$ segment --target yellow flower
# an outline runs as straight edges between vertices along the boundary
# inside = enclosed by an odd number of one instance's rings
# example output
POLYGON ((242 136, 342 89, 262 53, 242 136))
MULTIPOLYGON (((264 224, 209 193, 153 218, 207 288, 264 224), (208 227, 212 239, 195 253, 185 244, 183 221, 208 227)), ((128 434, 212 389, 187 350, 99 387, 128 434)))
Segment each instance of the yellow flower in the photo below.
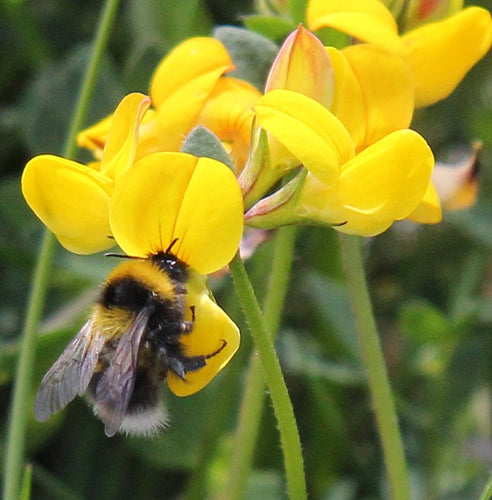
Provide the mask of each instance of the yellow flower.
POLYGON ((373 236, 387 229, 394 221, 406 218, 420 205, 429 186, 434 160, 431 150, 423 138, 416 132, 406 129, 393 132, 357 154, 353 140, 342 123, 319 103, 298 93, 284 90, 275 90, 265 95, 255 107, 257 120, 260 126, 276 137, 299 161, 308 172, 305 178, 301 174, 273 195, 260 201, 246 213, 246 223, 256 227, 271 228, 279 225, 312 221, 332 225, 339 231, 366 236, 373 236))
POLYGON ((171 373, 167 376, 170 389, 179 396, 186 396, 203 388, 228 362, 239 346, 239 332, 236 326, 214 301, 207 288, 204 275, 218 270, 228 264, 238 249, 243 229, 243 209, 242 196, 234 173, 225 165, 210 158, 198 158, 188 154, 168 152, 149 155, 136 162, 117 184, 112 195, 110 224, 116 242, 124 252, 131 256, 144 257, 172 247, 172 253, 190 267, 190 279, 187 283, 187 319, 191 320, 191 306, 194 306, 196 319, 192 332, 182 338, 187 355, 202 355, 216 350, 223 338, 228 344, 216 355, 207 360, 207 365, 199 370, 187 374, 186 382, 171 373))
POLYGON ((23 194, 29 206, 46 226, 53 232, 64 247, 75 253, 88 254, 104 250, 114 246, 109 225, 109 205, 114 186, 120 177, 133 163, 138 136, 139 124, 150 104, 150 99, 145 95, 133 93, 123 99, 116 110, 108 132, 108 138, 100 162, 84 165, 74 161, 52 155, 39 155, 30 160, 25 167, 21 181, 23 194))
MULTIPOLYGON (((140 136, 136 158, 139 159, 148 154, 161 151, 179 151, 188 133, 197 125, 206 126, 230 147, 231 153, 237 167, 240 171, 244 163, 249 142, 249 131, 253 115, 251 108, 261 95, 256 88, 244 81, 224 76, 228 72, 235 68, 227 51, 221 42, 213 38, 205 37, 195 37, 187 40, 175 47, 161 62, 156 69, 150 83, 150 94, 153 107, 142 122, 140 136)), ((105 142, 107 134, 108 117, 78 135, 78 145, 92 149, 96 156, 105 142)))
POLYGON ((209 274, 228 264, 237 250, 242 233, 243 208, 241 192, 233 172, 224 164, 209 158, 198 158, 189 154, 168 152, 149 155, 136 162, 115 187, 111 201, 110 225, 116 242, 124 252, 130 255, 143 257, 167 248, 176 239, 171 251, 181 260, 201 274, 209 274))
POLYGON ((489 12, 479 7, 469 7, 444 20, 427 24, 399 36, 395 19, 380 0, 367 0, 363 2, 355 0, 310 0, 307 11, 307 19, 310 29, 315 30, 325 26, 331 27, 347 33, 362 41, 374 44, 390 52, 400 55, 408 62, 414 82, 416 107, 427 106, 447 97, 456 87, 473 65, 487 53, 492 41, 492 22, 489 12))
MULTIPOLYGON (((314 99, 331 111, 345 126, 353 141, 358 152, 393 131, 406 128, 410 125, 414 108, 414 91, 412 78, 407 65, 398 55, 391 54, 374 45, 357 45, 340 51, 332 47, 325 47, 312 33, 301 26, 286 39, 273 64, 267 81, 266 90, 283 89, 292 90, 314 99)), ((285 173, 299 165, 298 160, 270 133, 268 139, 268 163, 260 164, 258 157, 252 155, 240 180, 247 206, 253 204, 285 173)), ((252 146, 254 150, 259 144, 257 139, 252 146)))

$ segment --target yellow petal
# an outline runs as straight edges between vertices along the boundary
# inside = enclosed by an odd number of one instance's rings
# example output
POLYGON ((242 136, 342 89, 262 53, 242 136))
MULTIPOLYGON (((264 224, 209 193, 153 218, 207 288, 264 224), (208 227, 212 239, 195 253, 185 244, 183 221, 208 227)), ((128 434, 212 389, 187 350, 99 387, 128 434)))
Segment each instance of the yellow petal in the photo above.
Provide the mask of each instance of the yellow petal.
POLYGON ((214 72, 210 72, 186 83, 168 99, 161 104, 157 110, 157 118, 159 134, 159 143, 161 150, 168 151, 179 151, 187 135, 199 122, 200 114, 207 100, 213 91, 223 72, 221 69, 214 72))
POLYGON ((299 211, 304 218, 317 220, 330 224, 342 224, 334 228, 342 232, 364 236, 373 236, 387 229, 393 221, 405 218, 414 210, 423 198, 428 186, 434 160, 431 150, 423 138, 412 130, 402 130, 390 134, 362 152, 344 166, 337 187, 328 188, 314 179, 306 179, 299 201, 299 211))
POLYGON ((157 153, 145 157, 137 162, 120 179, 114 191, 111 204, 111 226, 116 241, 128 255, 143 256, 168 248, 173 240, 178 239, 171 252, 200 273, 207 274, 221 268, 231 260, 238 247, 242 232, 242 197, 236 178, 230 169, 221 163, 207 158, 199 158, 183 153, 157 153))
POLYGON ((136 153, 140 124, 147 110, 149 109, 151 102, 149 97, 139 93, 131 93, 123 98, 116 109, 112 119, 101 162, 101 172, 114 179, 123 173, 133 163, 136 153))
POLYGON ((417 205, 423 197, 427 188, 434 163, 434 158, 432 152, 424 139, 417 133, 411 130, 401 130, 388 135, 377 143, 362 152, 350 162, 344 165, 340 177, 341 197, 344 201, 345 206, 363 214, 373 214, 387 211, 391 219, 400 219, 406 217, 417 205))
POLYGON ((224 77, 219 80, 201 111, 199 120, 200 124, 214 132, 221 140, 231 145, 231 154, 235 165, 237 174, 242 170, 248 155, 251 133, 251 127, 254 116, 252 108, 261 96, 260 92, 253 86, 239 79, 224 77))
POLYGON ((301 25, 301 26, 286 38, 270 70, 265 88, 265 93, 275 89, 282 89, 293 90, 316 100, 329 109, 332 102, 334 90, 334 79, 333 70, 330 59, 320 40, 301 25))
POLYGON ((349 34, 362 41, 369 42, 392 51, 401 51, 404 47, 398 35, 397 25, 390 11, 378 0, 329 0, 310 0, 306 15, 309 29, 314 30, 327 26, 349 34))
POLYGON ((152 78, 150 92, 154 106, 158 108, 176 92, 180 90, 183 86, 196 79, 210 73, 220 75, 233 68, 233 63, 227 51, 221 42, 213 38, 205 37, 196 37, 187 40, 175 47, 162 61, 157 68, 152 78))
POLYGON ((359 147, 365 143, 366 131, 366 122, 364 118, 366 112, 363 93, 359 82, 343 51, 338 50, 332 46, 326 48, 334 69, 335 79, 335 92, 331 110, 335 115, 345 126, 356 146, 359 147))
POLYGON ((81 131, 77 136, 77 142, 78 146, 91 150, 96 158, 101 159, 102 157, 102 153, 104 149, 111 124, 113 115, 111 114, 88 128, 81 131))
POLYGON ((22 192, 28 204, 45 225, 53 232, 64 247, 75 253, 88 254, 104 250, 114 246, 109 225, 109 202, 112 190, 112 180, 93 169, 63 158, 49 155, 41 155, 30 160, 24 170, 22 177, 22 192))
POLYGON ((262 97, 255 107, 257 123, 263 128, 269 132, 281 143, 310 171, 328 185, 335 183, 339 172, 339 166, 354 156, 354 145, 347 130, 335 116, 319 103, 299 93, 286 90, 274 90, 262 97))
POLYGON ((406 48, 406 53, 415 82, 417 107, 427 106, 447 97, 455 88, 474 64, 486 54, 492 42, 492 24, 490 14, 487 10, 477 7, 469 7, 445 20, 429 24, 411 31, 402 38, 406 48))
POLYGON ((183 198, 173 234, 173 238, 179 238, 176 247, 177 255, 185 262, 198 272, 204 274, 209 274, 218 270, 230 262, 238 249, 243 229, 243 204, 242 195, 236 178, 233 172, 223 164, 215 160, 207 158, 199 158, 183 198))
MULTIPOLYGON (((359 110, 359 120, 365 124, 365 133, 362 143, 356 144, 360 149, 376 142, 391 132, 408 127, 412 119, 414 107, 414 84, 408 65, 400 56, 388 52, 373 45, 360 44, 346 48, 343 52, 353 71, 359 83, 363 98, 363 108, 359 110)), ((352 95, 350 91, 345 97, 348 101, 344 108, 350 108, 352 103, 359 103, 358 99, 352 102, 352 95)), ((352 108, 352 115, 357 115, 357 110, 352 108)))
POLYGON ((190 334, 181 336, 181 340, 187 356, 210 355, 220 349, 220 352, 206 360, 206 366, 196 371, 187 373, 185 382, 170 371, 167 377, 168 384, 171 391, 178 396, 187 396, 200 390, 204 387, 225 367, 239 347, 240 338, 239 329, 223 310, 211 298, 200 276, 193 273, 187 285, 188 294, 187 301, 187 320, 191 320, 190 307, 195 307, 195 321, 193 330, 190 334))
POLYGON ((132 168, 122 175, 114 190, 111 202, 111 225, 116 242, 128 255, 145 257, 152 253, 167 250, 173 240, 173 233, 176 220, 185 191, 193 173, 197 159, 189 155, 177 153, 156 153, 145 157, 133 164, 132 168))
POLYGON ((439 223, 442 219, 442 213, 440 200, 432 180, 429 184, 423 199, 412 213, 407 217, 412 221, 420 223, 439 223))
MULTIPOLYGON (((113 117, 113 113, 95 124, 79 133, 77 137, 77 144, 81 147, 91 150, 96 158, 100 160, 102 157, 104 148, 107 140, 113 117)), ((155 110, 148 108, 140 123, 138 134, 137 150, 135 156, 135 161, 146 155, 159 151, 159 144, 157 128, 157 122, 155 110)))

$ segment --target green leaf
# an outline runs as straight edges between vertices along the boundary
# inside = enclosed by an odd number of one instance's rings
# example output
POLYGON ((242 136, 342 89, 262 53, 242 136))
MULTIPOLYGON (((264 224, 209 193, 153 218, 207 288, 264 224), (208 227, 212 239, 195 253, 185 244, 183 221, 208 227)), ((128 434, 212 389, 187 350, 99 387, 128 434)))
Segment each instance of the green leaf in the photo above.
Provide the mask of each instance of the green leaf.
POLYGON ((280 17, 256 15, 252 15, 243 17, 244 24, 247 28, 260 34, 276 42, 281 43, 287 35, 295 29, 296 25, 289 20, 280 17))
POLYGON ((181 149, 182 152, 194 155, 194 156, 212 158, 225 164, 233 171, 235 171, 234 165, 230 157, 227 153, 218 137, 208 129, 202 126, 197 126, 188 135, 181 149))
POLYGON ((246 80, 260 90, 263 90, 269 70, 278 51, 278 47, 271 40, 249 30, 235 27, 224 26, 216 28, 213 32, 213 36, 224 44, 232 58, 237 69, 227 74, 234 77, 246 80))

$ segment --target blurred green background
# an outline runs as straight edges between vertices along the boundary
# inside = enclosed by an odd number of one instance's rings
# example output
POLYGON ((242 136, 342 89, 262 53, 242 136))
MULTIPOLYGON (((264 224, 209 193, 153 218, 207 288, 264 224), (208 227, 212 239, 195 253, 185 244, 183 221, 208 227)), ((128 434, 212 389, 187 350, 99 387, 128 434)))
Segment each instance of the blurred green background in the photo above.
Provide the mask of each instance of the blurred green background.
MULTIPOLYGON (((491 396, 492 324, 492 62, 489 54, 468 75, 450 99, 417 113, 413 126, 425 136, 440 161, 465 153, 474 139, 484 140, 479 198, 474 208, 445 214, 443 223, 423 228, 401 222, 380 237, 365 241, 367 271, 402 429, 416 499, 477 499, 492 469, 492 400, 491 396)), ((25 162, 35 154, 61 152, 77 91, 102 4, 93 0, 2 1, 0 8, 0 148, 0 461, 3 457, 12 378, 29 289, 43 227, 21 199, 19 180, 25 162)), ((212 498, 221 488, 228 473, 231 446, 251 345, 229 278, 211 280, 218 301, 243 328, 243 344, 229 367, 207 389, 189 398, 167 397, 173 424, 167 433, 153 439, 105 438, 102 426, 82 400, 74 401, 64 412, 39 425, 29 411, 28 458, 33 465, 33 499, 137 499, 212 498)), ((304 227, 299 233, 287 305, 277 346, 295 409, 303 445, 310 498, 314 500, 385 499, 383 460, 365 385, 334 230, 304 227)), ((169 48, 189 36, 210 34, 214 24, 241 24, 241 16, 252 11, 251 1, 135 0, 122 2, 100 74, 88 123, 107 115, 127 91, 147 91, 152 69, 169 48)), ((84 320, 99 284, 115 263, 101 256, 79 257, 59 248, 53 266, 46 312, 40 328, 32 399, 42 376, 84 320)), ((267 500, 285 499, 285 485, 277 429, 270 405, 266 404, 247 498, 267 500)), ((272 246, 267 241, 247 264, 260 298, 266 284, 272 246)), ((491 1, 475 2, 491 10, 491 1)))

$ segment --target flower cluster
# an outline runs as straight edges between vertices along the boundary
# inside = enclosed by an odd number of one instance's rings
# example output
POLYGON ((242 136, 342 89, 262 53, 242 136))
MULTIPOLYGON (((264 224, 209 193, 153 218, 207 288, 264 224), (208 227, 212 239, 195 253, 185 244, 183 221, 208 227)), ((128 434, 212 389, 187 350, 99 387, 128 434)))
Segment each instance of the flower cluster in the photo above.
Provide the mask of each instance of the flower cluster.
MULTIPOLYGON (((169 384, 176 394, 187 394, 200 389, 225 365, 239 345, 236 326, 226 321, 199 276, 215 272, 229 263, 239 246, 244 224, 268 230, 285 224, 321 223, 350 234, 373 236, 387 230, 396 220, 407 219, 423 223, 435 223, 441 220, 441 204, 433 181, 434 155, 423 137, 409 128, 416 108, 427 106, 447 97, 492 44, 492 25, 489 12, 477 7, 437 14, 425 25, 413 10, 406 24, 413 29, 399 31, 394 15, 380 0, 355 1, 309 0, 306 13, 307 28, 300 26, 285 39, 271 67, 262 91, 244 79, 229 74, 236 68, 247 66, 252 71, 256 62, 245 60, 224 41, 206 37, 188 39, 170 52, 157 67, 150 83, 149 96, 132 92, 121 101, 112 115, 78 134, 78 143, 92 152, 95 160, 87 165, 51 155, 36 156, 27 164, 22 179, 22 192, 33 211, 68 250, 87 255, 118 245, 128 256, 147 257, 172 246, 176 256, 197 274, 188 291, 193 303, 202 303, 194 330, 186 339, 191 353, 206 352, 211 332, 219 330, 229 346, 206 366, 189 377, 198 381, 185 385, 179 378, 169 384), (206 143, 187 150, 187 137, 198 125, 212 132, 229 161, 221 160, 206 143), (358 41, 343 48, 325 46, 313 32, 327 27, 346 34, 358 41)), ((262 38, 254 37, 259 56, 262 51, 262 38)), ((244 29, 241 36, 253 36, 244 29)))

